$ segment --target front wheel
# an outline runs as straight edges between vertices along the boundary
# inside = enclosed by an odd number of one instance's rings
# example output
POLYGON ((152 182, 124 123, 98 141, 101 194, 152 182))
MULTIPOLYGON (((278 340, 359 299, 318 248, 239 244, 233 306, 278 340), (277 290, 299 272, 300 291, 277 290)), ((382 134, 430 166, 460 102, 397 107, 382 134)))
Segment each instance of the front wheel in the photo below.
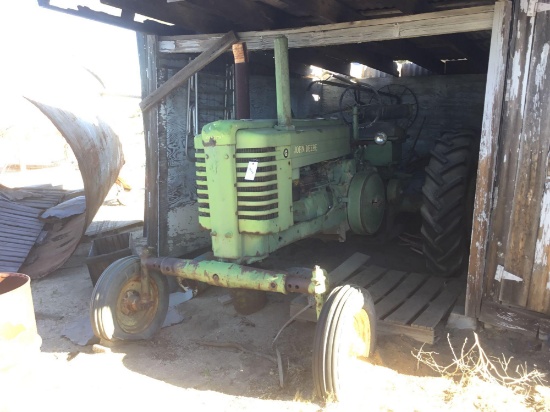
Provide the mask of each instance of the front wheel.
POLYGON ((165 319, 168 308, 169 296, 169 290, 167 280, 164 275, 153 271, 149 271, 149 286, 150 298, 148 302, 142 302, 141 291, 141 268, 140 259, 136 256, 129 256, 116 261, 107 267, 100 277, 93 291, 90 306, 90 316, 93 332, 98 338, 111 341, 118 340, 131 340, 150 339, 161 327, 165 319))
POLYGON ((323 306, 317 324, 314 338, 313 351, 313 378, 316 391, 319 396, 325 399, 333 397, 337 400, 341 401, 357 395, 367 383, 366 376, 361 374, 366 364, 365 359, 373 355, 375 347, 376 335, 376 321, 374 305, 372 298, 368 291, 360 287, 352 285, 344 285, 334 289, 323 306))

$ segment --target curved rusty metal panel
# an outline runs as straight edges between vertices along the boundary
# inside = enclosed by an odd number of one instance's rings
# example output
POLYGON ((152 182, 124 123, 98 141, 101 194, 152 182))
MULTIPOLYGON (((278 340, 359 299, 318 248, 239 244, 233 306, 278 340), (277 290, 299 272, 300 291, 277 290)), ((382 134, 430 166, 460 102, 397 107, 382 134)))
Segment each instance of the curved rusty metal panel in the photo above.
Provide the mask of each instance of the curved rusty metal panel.
POLYGON ((35 279, 44 276, 61 266, 73 253, 89 225, 102 204, 110 189, 115 182, 124 163, 122 147, 117 136, 109 125, 96 116, 79 116, 75 112, 57 107, 33 100, 27 99, 46 115, 67 141, 73 151, 78 163, 84 185, 86 208, 84 215, 73 216, 64 223, 62 227, 55 231, 50 231, 42 244, 36 245, 29 258, 20 271, 35 279))
POLYGON ((83 118, 68 110, 55 107, 33 100, 27 99, 45 114, 68 142, 76 157, 82 176, 86 198, 86 227, 90 224, 110 189, 116 180, 124 163, 122 147, 118 138, 110 126, 98 117, 83 118))

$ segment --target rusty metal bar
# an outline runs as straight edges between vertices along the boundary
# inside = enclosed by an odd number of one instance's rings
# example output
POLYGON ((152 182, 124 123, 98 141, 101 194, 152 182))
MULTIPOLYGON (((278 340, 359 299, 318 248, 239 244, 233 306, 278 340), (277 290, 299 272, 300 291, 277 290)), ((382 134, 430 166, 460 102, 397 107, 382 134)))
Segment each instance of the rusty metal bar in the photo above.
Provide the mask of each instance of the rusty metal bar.
POLYGON ((242 42, 240 42, 233 45, 232 47, 235 65, 235 77, 236 111, 236 119, 250 119, 250 104, 249 81, 249 77, 248 56, 246 44, 242 42))
POLYGON ((204 260, 194 260, 163 257, 152 257, 146 252, 141 255, 142 266, 143 270, 154 270, 166 275, 186 278, 217 286, 229 288, 238 288, 281 293, 285 294, 290 293, 316 294, 320 292, 319 285, 315 276, 316 271, 312 271, 312 278, 308 279, 301 276, 289 274, 285 272, 278 272, 245 266, 233 263, 204 260))

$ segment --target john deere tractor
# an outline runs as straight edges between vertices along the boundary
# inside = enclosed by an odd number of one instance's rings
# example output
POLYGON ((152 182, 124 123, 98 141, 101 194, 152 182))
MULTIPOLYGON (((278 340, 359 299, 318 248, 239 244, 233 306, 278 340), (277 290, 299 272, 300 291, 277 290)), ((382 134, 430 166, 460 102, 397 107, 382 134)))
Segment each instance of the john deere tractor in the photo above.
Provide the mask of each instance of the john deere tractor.
POLYGON ((416 102, 407 88, 373 90, 363 85, 349 85, 341 95, 339 119, 291 119, 287 38, 275 38, 275 51, 278 119, 269 120, 222 120, 207 124, 195 138, 199 224, 212 235, 212 253, 189 260, 155 256, 155 251, 146 249, 141 256, 124 258, 109 266, 98 281, 92 296, 91 319, 95 335, 106 340, 150 338, 162 325, 168 307, 168 290, 165 275, 245 291, 243 310, 250 308, 246 300, 265 292, 311 294, 318 316, 313 368, 317 390, 321 395, 334 394, 338 396, 346 387, 337 371, 344 357, 369 357, 374 347, 376 326, 373 301, 366 290, 351 284, 334 288, 324 269, 319 267, 295 273, 265 270, 252 266, 277 250, 301 239, 316 235, 331 235, 343 242, 349 231, 363 235, 375 235, 401 211, 421 211, 423 219, 424 250, 430 270, 442 275, 452 275, 465 260, 463 226, 474 136, 465 132, 445 134, 436 144, 427 168, 423 193, 424 205, 404 193, 411 176, 398 171, 403 159, 402 147, 406 137, 406 128, 416 115, 416 102))

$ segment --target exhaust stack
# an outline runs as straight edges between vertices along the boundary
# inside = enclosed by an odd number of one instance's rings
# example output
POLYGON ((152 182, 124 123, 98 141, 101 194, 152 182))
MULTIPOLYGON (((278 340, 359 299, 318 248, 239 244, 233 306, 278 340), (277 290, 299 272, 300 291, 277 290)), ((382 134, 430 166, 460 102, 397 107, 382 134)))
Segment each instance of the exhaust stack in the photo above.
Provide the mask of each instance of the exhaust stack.
POLYGON ((288 57, 288 39, 284 36, 274 38, 275 75, 276 81, 277 117, 278 117, 278 123, 277 128, 282 129, 292 129, 291 103, 290 98, 289 70, 288 57))

